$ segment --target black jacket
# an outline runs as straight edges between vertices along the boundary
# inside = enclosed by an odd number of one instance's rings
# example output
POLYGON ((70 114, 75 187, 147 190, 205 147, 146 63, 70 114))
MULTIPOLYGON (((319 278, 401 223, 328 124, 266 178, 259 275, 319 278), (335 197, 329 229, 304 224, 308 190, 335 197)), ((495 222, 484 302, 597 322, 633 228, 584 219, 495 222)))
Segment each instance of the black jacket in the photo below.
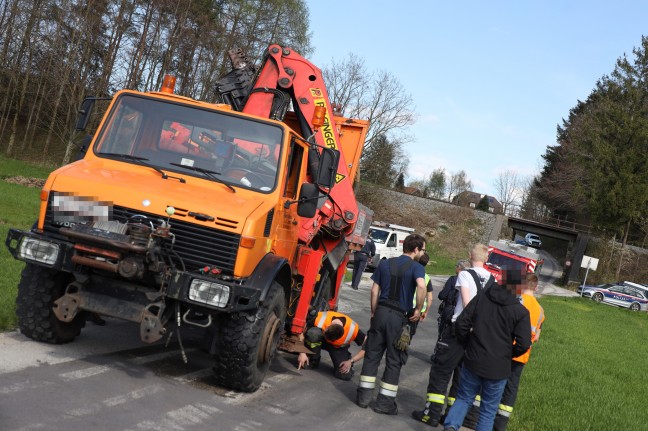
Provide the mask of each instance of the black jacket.
POLYGON ((531 332, 529 312, 524 306, 520 304, 519 299, 503 287, 495 283, 491 288, 483 290, 471 301, 458 318, 456 324, 456 329, 459 339, 468 340, 463 363, 475 374, 485 379, 505 379, 510 375, 512 358, 521 355, 531 347, 531 332))

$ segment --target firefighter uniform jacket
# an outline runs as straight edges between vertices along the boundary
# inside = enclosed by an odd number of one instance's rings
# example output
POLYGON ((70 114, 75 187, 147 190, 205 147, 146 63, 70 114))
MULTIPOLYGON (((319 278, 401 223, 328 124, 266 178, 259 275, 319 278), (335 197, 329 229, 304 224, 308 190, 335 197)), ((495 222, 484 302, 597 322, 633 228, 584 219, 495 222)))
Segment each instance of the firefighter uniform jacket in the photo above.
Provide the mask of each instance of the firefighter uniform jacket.
MULTIPOLYGON (((335 348, 340 348, 348 345, 355 340, 359 332, 359 325, 345 314, 332 311, 326 311, 324 312, 319 312, 316 317, 314 326, 318 327, 324 331, 329 327, 332 321, 336 318, 344 322, 344 333, 338 340, 330 341, 326 341, 335 348)), ((363 342, 365 340, 358 340, 363 342)))
MULTIPOLYGON (((543 323, 545 318, 543 309, 536 299, 533 295, 523 294, 520 299, 520 301, 524 307, 528 310, 530 315, 531 331, 532 336, 531 338, 532 342, 536 342, 536 335, 543 323)), ((527 352, 517 357, 513 358, 513 360, 521 363, 527 363, 530 357, 531 350, 530 348, 527 352)))

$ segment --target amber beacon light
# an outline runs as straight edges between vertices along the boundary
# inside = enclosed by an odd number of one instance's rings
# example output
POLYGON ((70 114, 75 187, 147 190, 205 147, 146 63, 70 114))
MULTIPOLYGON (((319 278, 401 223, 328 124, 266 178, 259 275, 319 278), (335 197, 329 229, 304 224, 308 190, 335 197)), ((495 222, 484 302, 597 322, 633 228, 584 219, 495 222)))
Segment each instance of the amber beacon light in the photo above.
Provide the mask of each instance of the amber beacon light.
POLYGON ((173 94, 174 92, 175 85, 176 81, 176 76, 170 74, 166 74, 164 77, 162 86, 160 90, 161 92, 166 93, 173 94))

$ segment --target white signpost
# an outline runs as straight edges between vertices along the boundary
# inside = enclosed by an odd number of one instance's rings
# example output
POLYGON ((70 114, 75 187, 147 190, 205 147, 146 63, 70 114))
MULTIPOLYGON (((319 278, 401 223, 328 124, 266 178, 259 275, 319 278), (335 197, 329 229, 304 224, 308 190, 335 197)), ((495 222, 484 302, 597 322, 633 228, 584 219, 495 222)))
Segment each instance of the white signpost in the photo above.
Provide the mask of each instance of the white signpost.
POLYGON ((596 271, 598 265, 599 259, 592 257, 586 256, 584 255, 582 260, 581 263, 581 268, 586 268, 586 271, 585 278, 582 285, 581 294, 581 298, 583 295, 584 290, 586 283, 588 273, 590 269, 594 271, 596 271))

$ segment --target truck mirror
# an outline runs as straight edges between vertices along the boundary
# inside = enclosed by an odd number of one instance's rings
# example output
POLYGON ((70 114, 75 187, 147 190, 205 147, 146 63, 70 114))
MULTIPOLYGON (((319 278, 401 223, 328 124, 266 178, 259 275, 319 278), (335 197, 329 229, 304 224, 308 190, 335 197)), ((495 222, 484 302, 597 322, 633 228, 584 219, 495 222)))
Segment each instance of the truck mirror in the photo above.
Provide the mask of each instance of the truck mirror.
POLYGON ((316 183, 320 186, 331 189, 335 184, 339 161, 339 151, 327 148, 323 148, 320 157, 316 179, 316 183))
POLYGON ((301 188, 298 201, 297 210, 297 214, 301 217, 311 218, 315 216, 317 209, 318 202, 319 198, 319 190, 316 184, 308 183, 304 183, 301 188))
POLYGON ((85 98, 79 110, 76 124, 75 128, 78 132, 86 129, 89 120, 91 115, 91 113, 95 103, 96 98, 85 98))

